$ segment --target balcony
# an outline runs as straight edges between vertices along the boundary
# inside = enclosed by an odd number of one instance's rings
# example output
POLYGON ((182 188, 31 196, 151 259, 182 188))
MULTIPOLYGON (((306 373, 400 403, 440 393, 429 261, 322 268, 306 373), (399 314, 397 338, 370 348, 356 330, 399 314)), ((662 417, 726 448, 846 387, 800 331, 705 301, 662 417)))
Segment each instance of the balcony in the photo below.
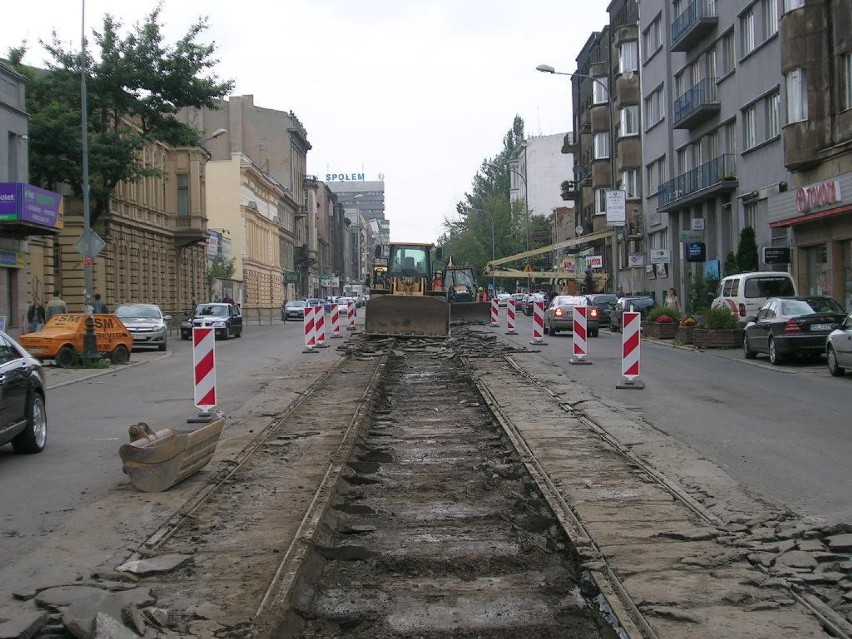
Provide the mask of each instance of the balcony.
POLYGON ((706 35, 715 30, 718 24, 718 18, 715 4, 715 0, 693 0, 687 7, 675 20, 671 27, 671 52, 687 52, 693 47, 706 35))
POLYGON ((170 219, 172 224, 175 245, 179 247, 187 246, 200 243, 206 243, 208 239, 207 226, 207 221, 206 217, 200 214, 193 214, 188 216, 182 215, 170 219))
POLYGON ((717 194, 735 190, 739 184, 736 175, 735 154, 724 154, 661 185, 657 194, 657 210, 663 212, 673 211, 693 203, 714 198, 717 194))
POLYGON ((302 218, 307 217, 307 206, 308 205, 304 204, 297 207, 295 213, 295 218, 302 218))
POLYGON ((717 93, 717 87, 714 78, 705 78, 677 98, 674 103, 674 121, 673 128, 678 129, 689 129, 701 123, 714 116, 719 114, 721 106, 717 93))

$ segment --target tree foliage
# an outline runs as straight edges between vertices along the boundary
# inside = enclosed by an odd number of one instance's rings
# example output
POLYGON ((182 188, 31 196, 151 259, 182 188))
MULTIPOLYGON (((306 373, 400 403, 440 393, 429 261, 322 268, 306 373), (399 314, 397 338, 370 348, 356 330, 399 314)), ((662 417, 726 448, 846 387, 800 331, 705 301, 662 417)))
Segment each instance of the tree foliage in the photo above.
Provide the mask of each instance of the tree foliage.
POLYGON ((748 226, 743 228, 740 234, 740 240, 736 255, 738 272, 749 272, 758 270, 758 250, 755 231, 752 227, 748 226))
POLYGON ((504 136, 501 150, 497 155, 483 160, 478 171, 473 178, 471 189, 456 206, 456 216, 444 218, 444 232, 437 242, 443 246, 445 254, 452 255, 456 263, 464 263, 479 269, 492 259, 492 218, 494 235, 494 256, 498 258, 522 252, 526 249, 527 223, 529 228, 530 248, 551 244, 551 225, 547 217, 531 213, 527 222, 524 201, 510 201, 511 172, 508 163, 518 145, 524 138, 524 120, 516 115, 510 128, 504 136))
POLYGON ((232 279, 236 270, 236 259, 232 258, 228 260, 224 259, 221 255, 218 255, 212 259, 208 268, 208 278, 211 283, 213 279, 227 280, 232 279))
POLYGON ((215 108, 217 99, 227 95, 234 86, 233 80, 222 81, 212 72, 218 60, 214 58, 215 44, 205 44, 198 41, 207 27, 206 18, 201 18, 174 44, 165 44, 160 21, 161 6, 157 6, 145 19, 122 35, 123 25, 109 14, 104 16, 102 30, 92 32, 97 56, 87 53, 86 57, 66 49, 54 30, 50 42, 41 42, 51 58, 45 71, 25 66, 22 61, 26 52, 26 43, 10 51, 10 60, 15 68, 30 79, 27 91, 27 108, 30 113, 30 181, 53 191, 64 183, 78 196, 82 195, 81 77, 86 69, 91 210, 92 222, 108 211, 110 194, 119 182, 131 182, 156 173, 156 169, 144 165, 140 152, 147 143, 161 142, 174 146, 189 146, 199 142, 199 132, 174 118, 181 107, 215 108))

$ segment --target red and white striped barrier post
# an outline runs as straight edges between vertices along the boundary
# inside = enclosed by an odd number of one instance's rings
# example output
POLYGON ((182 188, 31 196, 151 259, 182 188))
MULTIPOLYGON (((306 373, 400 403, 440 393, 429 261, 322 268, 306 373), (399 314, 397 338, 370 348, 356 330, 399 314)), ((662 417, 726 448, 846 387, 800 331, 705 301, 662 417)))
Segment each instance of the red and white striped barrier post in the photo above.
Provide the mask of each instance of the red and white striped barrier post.
POLYGON ((507 301, 507 329, 505 333, 507 335, 517 335, 515 318, 516 320, 515 307, 515 299, 511 296, 507 301))
POLYGON ((209 413, 217 404, 215 358, 215 329, 211 328, 193 327, 192 333, 193 345, 194 391, 194 406, 204 414, 209 413))
POLYGON ((572 313, 573 321, 573 325, 572 329, 573 335, 573 346, 572 357, 569 362, 576 365, 591 364, 593 363, 586 358, 588 349, 587 317, 588 307, 584 306, 575 306, 572 313))
POLYGON ((348 324, 347 329, 349 331, 356 331, 356 304, 354 300, 351 300, 348 302, 347 313, 348 324))
POLYGON ((490 323, 493 328, 499 326, 499 304, 498 300, 495 296, 491 301, 490 316, 490 323))
POLYGON ((533 302, 533 339, 529 344, 540 345, 545 345, 548 343, 543 340, 544 312, 544 302, 537 302, 533 302))
POLYGON ((316 353, 316 332, 315 315, 316 307, 306 306, 304 310, 304 317, 303 321, 305 345, 304 353, 316 353))
POLYGON ((341 331, 339 305, 336 303, 331 304, 331 305, 331 338, 342 338, 341 331))
POLYGON ((641 313, 633 311, 624 311, 622 318, 622 374, 624 378, 620 383, 616 384, 616 389, 644 389, 644 383, 638 379, 640 372, 641 313))
POLYGON ((315 308, 316 348, 328 348, 327 339, 324 306, 320 305, 315 308))

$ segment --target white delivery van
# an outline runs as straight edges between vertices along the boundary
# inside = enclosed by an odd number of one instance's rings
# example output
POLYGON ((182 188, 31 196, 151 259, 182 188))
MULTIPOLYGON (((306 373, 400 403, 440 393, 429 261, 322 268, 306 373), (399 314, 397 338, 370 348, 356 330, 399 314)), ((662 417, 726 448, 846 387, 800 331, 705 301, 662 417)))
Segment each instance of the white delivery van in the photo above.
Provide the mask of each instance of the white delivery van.
POLYGON ((758 310, 770 297, 793 296, 798 295, 794 279, 786 272, 761 271, 736 274, 723 278, 720 282, 716 297, 711 304, 713 308, 726 306, 737 316, 739 325, 745 325, 747 317, 755 316, 758 310))

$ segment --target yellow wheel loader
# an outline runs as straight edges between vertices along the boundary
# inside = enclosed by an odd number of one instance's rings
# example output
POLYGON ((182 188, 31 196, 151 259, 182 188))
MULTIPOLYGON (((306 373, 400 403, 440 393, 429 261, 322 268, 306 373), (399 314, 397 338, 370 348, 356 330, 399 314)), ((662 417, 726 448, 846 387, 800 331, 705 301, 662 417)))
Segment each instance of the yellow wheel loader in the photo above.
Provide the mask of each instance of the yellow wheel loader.
MULTIPOLYGON (((374 267, 369 299, 366 304, 365 333, 370 336, 408 336, 445 337, 449 335, 450 309, 442 283, 433 278, 435 272, 432 266, 432 253, 435 245, 420 243, 392 243, 387 246, 387 259, 386 270, 374 267)), ((383 247, 376 246, 376 258, 382 257, 383 247)))
POLYGON ((452 324, 488 324, 490 320, 490 303, 479 301, 480 294, 473 269, 468 267, 456 267, 448 265, 444 270, 443 281, 447 297, 450 304, 450 318, 452 324))

